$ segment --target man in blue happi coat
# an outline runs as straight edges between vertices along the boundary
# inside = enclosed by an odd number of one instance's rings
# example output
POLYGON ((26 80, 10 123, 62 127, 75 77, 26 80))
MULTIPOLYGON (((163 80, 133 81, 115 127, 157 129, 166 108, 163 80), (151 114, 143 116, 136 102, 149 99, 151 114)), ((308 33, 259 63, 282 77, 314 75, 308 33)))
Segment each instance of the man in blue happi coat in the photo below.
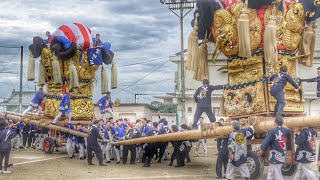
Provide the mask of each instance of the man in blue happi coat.
POLYGON ((316 180, 317 178, 311 167, 311 162, 315 162, 316 156, 316 152, 315 139, 317 134, 313 129, 309 127, 305 127, 300 133, 296 133, 295 143, 297 146, 295 155, 295 159, 298 163, 298 165, 296 173, 294 177, 294 180, 298 180, 303 179, 303 176, 309 180, 316 180))
POLYGON ((240 130, 240 125, 239 121, 232 121, 232 125, 233 131, 229 136, 228 142, 229 160, 227 166, 226 173, 225 175, 227 179, 234 179, 234 172, 236 168, 239 168, 241 174, 246 180, 250 178, 250 174, 247 163, 247 139, 251 139, 253 137, 254 131, 255 121, 249 128, 241 129, 240 130))
POLYGON ((111 99, 111 93, 108 91, 106 94, 106 95, 99 99, 98 104, 100 111, 101 115, 99 119, 103 119, 104 116, 107 111, 113 118, 114 114, 112 107, 113 107, 113 103, 111 99))
POLYGON ((291 149, 290 142, 290 130, 283 127, 282 128, 283 122, 283 120, 281 116, 277 116, 275 119, 275 125, 276 127, 269 131, 269 132, 267 136, 262 143, 258 152, 258 155, 263 156, 261 155, 269 149, 269 169, 267 179, 270 180, 283 180, 283 176, 281 170, 283 163, 284 165, 286 154, 286 150, 290 150, 291 149))
POLYGON ((43 89, 44 88, 40 87, 38 92, 35 95, 31 101, 28 108, 22 113, 22 116, 24 116, 29 112, 34 109, 38 109, 39 113, 40 112, 38 108, 39 108, 40 105, 42 100, 43 100, 45 95, 44 94, 43 89))
POLYGON ((215 116, 212 111, 211 99, 211 95, 214 90, 224 89, 224 85, 218 85, 214 86, 209 84, 209 80, 205 79, 202 81, 203 85, 197 89, 193 97, 195 102, 197 103, 197 106, 196 111, 194 115, 193 128, 196 129, 197 127, 197 123, 200 117, 203 113, 206 113, 210 121, 211 122, 215 122, 216 120, 215 116))
POLYGON ((58 114, 53 121, 52 124, 56 124, 56 123, 63 114, 66 114, 68 117, 68 123, 71 123, 72 114, 71 113, 70 101, 74 91, 71 89, 70 88, 69 93, 67 93, 63 96, 59 106, 59 112, 58 114))
POLYGON ((286 103, 285 102, 284 88, 288 82, 296 89, 302 90, 301 89, 298 85, 287 72, 287 67, 285 66, 281 66, 280 69, 280 73, 270 76, 270 80, 272 84, 270 92, 273 97, 277 100, 277 102, 274 108, 274 112, 273 115, 274 117, 278 116, 282 116, 283 111, 286 103))

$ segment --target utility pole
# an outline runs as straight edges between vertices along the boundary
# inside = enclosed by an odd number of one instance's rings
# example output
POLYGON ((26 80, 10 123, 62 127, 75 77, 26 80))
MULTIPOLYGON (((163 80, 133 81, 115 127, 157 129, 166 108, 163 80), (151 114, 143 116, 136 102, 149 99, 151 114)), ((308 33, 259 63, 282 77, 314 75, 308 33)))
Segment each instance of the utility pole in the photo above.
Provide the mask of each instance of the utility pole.
POLYGON ((35 87, 34 85, 35 91, 36 92, 37 91, 36 88, 37 83, 38 82, 34 81, 35 87))
POLYGON ((22 112, 22 85, 23 69, 23 46, 19 47, 21 48, 21 54, 20 69, 20 85, 19 100, 19 110, 21 114, 22 112))
POLYGON ((194 7, 195 0, 160 0, 161 3, 169 6, 169 10, 173 12, 180 20, 180 33, 181 49, 180 53, 181 61, 181 65, 180 69, 181 73, 181 89, 180 87, 181 94, 181 98, 180 102, 181 106, 181 122, 186 123, 186 119, 185 102, 186 101, 185 96, 185 69, 184 50, 184 46, 183 27, 183 22, 184 18, 194 7), (180 14, 175 12, 176 11, 180 11, 180 14), (183 11, 186 10, 185 12, 183 11))

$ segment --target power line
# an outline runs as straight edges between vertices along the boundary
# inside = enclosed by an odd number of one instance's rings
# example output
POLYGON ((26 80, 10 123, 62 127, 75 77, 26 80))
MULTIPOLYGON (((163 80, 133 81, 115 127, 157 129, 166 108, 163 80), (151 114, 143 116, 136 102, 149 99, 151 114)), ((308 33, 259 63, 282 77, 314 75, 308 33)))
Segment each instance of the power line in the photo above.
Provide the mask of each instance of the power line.
POLYGON ((145 85, 154 84, 162 82, 171 81, 175 81, 172 79, 166 79, 164 80, 156 81, 148 83, 135 84, 134 86, 145 85))
MULTIPOLYGON (((166 64, 168 61, 166 61, 159 66, 143 77, 139 79, 135 82, 128 86, 124 88, 125 90, 132 86, 136 84, 151 74, 166 64)), ((113 95, 115 95, 121 92, 122 91, 124 90, 121 90, 119 91, 118 92, 113 95)))
POLYGON ((164 56, 162 57, 158 57, 160 58, 153 59, 146 61, 139 62, 130 64, 123 65, 119 65, 118 67, 122 67, 131 66, 142 64, 150 62, 152 62, 164 59, 164 58, 168 58, 168 56, 164 56))
POLYGON ((21 49, 18 49, 17 51, 12 57, 0 71, 1 73, 8 65, 18 53, 21 49))

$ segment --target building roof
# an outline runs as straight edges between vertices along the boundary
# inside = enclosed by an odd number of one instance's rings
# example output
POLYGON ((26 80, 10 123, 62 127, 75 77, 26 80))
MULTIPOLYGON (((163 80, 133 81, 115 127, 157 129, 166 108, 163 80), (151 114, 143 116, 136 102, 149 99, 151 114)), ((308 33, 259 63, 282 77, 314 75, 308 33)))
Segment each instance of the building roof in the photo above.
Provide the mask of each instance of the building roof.
MULTIPOLYGON (((0 105, 4 106, 5 105, 19 105, 19 91, 15 91, 15 89, 13 89, 10 96, 6 99, 0 102, 0 105)), ((29 105, 30 102, 34 96, 36 92, 34 91, 23 91, 22 94, 22 105, 29 105)))

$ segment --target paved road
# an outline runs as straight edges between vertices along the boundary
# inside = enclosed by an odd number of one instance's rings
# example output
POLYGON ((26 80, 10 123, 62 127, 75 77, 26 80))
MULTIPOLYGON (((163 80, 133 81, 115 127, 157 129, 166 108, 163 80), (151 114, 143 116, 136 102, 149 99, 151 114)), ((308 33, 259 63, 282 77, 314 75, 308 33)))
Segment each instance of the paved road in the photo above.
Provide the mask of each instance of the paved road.
MULTIPOLYGON (((215 179, 216 175, 215 174, 216 148, 211 140, 209 151, 209 157, 193 157, 194 147, 191 154, 192 162, 187 164, 188 165, 182 168, 169 167, 166 161, 160 164, 156 163, 151 164, 151 168, 141 168, 142 164, 138 163, 134 165, 128 165, 116 164, 113 162, 106 167, 99 167, 96 158, 94 161, 95 166, 88 166, 86 161, 82 161, 77 159, 69 159, 66 154, 65 149, 61 149, 61 152, 47 155, 40 151, 31 149, 23 150, 17 152, 12 150, 11 157, 11 162, 15 164, 12 168, 13 174, 8 175, 0 174, 0 179, 7 179, 46 180, 67 180, 74 179, 79 180, 94 179, 101 180, 105 179, 112 180, 130 180, 149 179, 154 180, 177 179, 190 180, 197 179, 210 180, 215 179)), ((260 179, 266 179, 267 167, 265 167, 264 176, 260 179)), ((285 180, 291 180, 293 177, 286 177, 285 180)), ((314 170, 316 170, 315 162, 313 165, 314 170)), ((241 179, 241 177, 237 175, 237 179, 241 179)))

